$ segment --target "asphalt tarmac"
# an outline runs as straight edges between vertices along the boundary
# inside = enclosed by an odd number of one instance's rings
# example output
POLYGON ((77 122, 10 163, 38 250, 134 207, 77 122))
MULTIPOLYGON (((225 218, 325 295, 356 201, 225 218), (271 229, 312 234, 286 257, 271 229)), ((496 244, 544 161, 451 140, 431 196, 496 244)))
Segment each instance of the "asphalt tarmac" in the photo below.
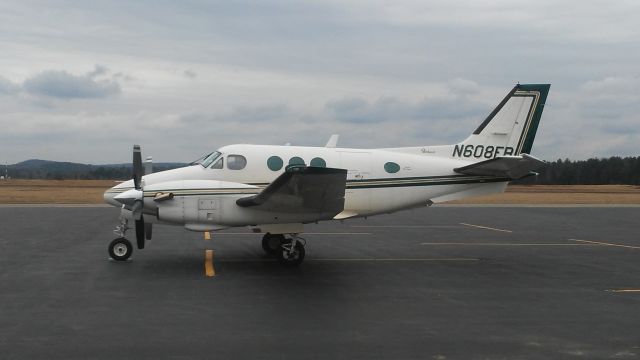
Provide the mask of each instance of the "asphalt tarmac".
POLYGON ((309 226, 307 238, 307 258, 300 268, 286 269, 262 253, 259 235, 238 229, 212 234, 211 239, 176 227, 156 226, 146 249, 135 251, 130 262, 109 261, 107 249, 119 211, 109 208, 0 207, 0 359, 479 359, 632 359, 640 356, 640 208, 592 207, 435 207, 370 218, 309 226))

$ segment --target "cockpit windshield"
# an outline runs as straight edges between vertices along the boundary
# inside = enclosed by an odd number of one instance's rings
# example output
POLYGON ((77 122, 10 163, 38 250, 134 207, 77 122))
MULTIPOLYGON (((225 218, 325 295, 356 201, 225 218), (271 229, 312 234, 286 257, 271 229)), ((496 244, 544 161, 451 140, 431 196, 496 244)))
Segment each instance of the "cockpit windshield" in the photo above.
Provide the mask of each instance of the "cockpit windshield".
POLYGON ((208 154, 191 163, 191 165, 198 164, 199 164, 206 168, 210 166, 221 154, 220 152, 216 151, 215 152, 208 154))

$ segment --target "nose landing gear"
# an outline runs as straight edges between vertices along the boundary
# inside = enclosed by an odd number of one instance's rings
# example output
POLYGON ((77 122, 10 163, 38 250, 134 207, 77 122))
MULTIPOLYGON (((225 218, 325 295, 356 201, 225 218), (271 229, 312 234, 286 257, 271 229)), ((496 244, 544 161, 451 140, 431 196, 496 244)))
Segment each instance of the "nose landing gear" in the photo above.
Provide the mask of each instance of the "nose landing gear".
POLYGON ((110 242, 108 247, 108 251, 111 258, 117 261, 126 261, 131 255, 133 251, 133 247, 130 241, 125 238, 126 231, 129 229, 128 225, 128 221, 125 216, 121 214, 120 219, 120 224, 116 226, 114 233, 119 237, 110 242))
POLYGON ((115 238, 109 245, 108 249, 110 257, 115 260, 120 261, 124 261, 128 259, 131 255, 133 251, 133 247, 130 241, 123 237, 119 238, 115 238))

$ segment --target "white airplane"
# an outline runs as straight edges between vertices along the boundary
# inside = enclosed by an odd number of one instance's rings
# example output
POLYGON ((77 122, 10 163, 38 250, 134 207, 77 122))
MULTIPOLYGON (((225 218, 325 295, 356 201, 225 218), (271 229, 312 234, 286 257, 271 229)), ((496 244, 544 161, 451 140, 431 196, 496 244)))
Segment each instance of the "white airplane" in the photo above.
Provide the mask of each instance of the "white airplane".
POLYGON ((234 227, 250 227, 255 232, 265 234, 262 240, 263 249, 287 266, 299 265, 305 257, 305 241, 298 235, 304 232, 304 224, 372 216, 468 197, 503 192, 509 181, 534 174, 545 162, 529 156, 550 86, 546 84, 517 84, 466 140, 454 145, 369 149, 337 148, 337 135, 333 135, 325 147, 310 147, 238 144, 222 147, 186 167, 144 175, 139 145, 134 146, 133 161, 133 178, 106 191, 104 197, 107 203, 121 208, 120 223, 114 232, 119 236, 109 244, 109 255, 116 260, 127 260, 134 249, 125 236, 130 222, 134 222, 138 249, 143 249, 147 240, 151 239, 151 223, 178 225, 197 232, 214 231, 234 227))

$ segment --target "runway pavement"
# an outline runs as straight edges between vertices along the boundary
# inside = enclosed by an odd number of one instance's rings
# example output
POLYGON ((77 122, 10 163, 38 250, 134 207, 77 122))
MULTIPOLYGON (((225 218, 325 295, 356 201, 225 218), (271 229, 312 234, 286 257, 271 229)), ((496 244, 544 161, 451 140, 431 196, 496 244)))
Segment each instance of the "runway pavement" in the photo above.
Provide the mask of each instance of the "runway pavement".
POLYGON ((210 238, 175 227, 157 226, 146 250, 135 250, 131 260, 123 263, 108 260, 107 248, 119 211, 109 208, 4 207, 0 207, 0 358, 5 359, 257 359, 573 359, 630 359, 640 357, 640 208, 614 207, 435 207, 370 218, 309 226, 307 235, 307 259, 299 269, 286 269, 262 253, 259 236, 240 228, 212 234, 210 238))

